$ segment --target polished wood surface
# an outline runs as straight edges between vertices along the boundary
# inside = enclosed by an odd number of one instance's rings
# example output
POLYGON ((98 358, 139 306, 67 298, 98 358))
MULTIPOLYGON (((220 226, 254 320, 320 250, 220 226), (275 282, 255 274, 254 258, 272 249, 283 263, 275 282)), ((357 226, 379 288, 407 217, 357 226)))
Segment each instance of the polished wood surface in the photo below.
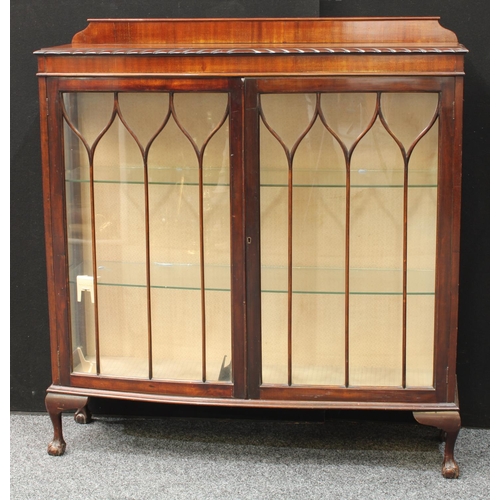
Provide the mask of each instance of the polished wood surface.
MULTIPOLYGON (((48 127, 60 136, 60 122, 58 116, 59 92, 92 90, 109 91, 154 90, 167 87, 172 90, 220 90, 240 86, 233 94, 232 115, 237 118, 231 135, 233 143, 232 171, 233 291, 233 348, 241 370, 235 370, 239 396, 245 395, 248 380, 249 394, 259 395, 260 365, 259 322, 259 284, 258 221, 253 214, 257 213, 258 194, 258 145, 254 140, 257 115, 252 119, 255 96, 260 92, 388 91, 443 91, 444 99, 441 107, 443 126, 442 133, 443 166, 440 170, 440 210, 438 219, 440 238, 437 286, 438 300, 435 371, 436 400, 453 402, 454 394, 448 383, 454 372, 454 341, 449 338, 450 324, 455 316, 448 291, 452 274, 448 256, 451 234, 458 234, 457 201, 448 194, 460 187, 459 144, 445 140, 456 135, 456 114, 461 113, 461 105, 454 95, 454 77, 421 76, 429 66, 439 69, 439 75, 446 67, 453 72, 462 67, 464 57, 454 51, 429 54, 335 54, 273 55, 279 63, 274 67, 274 59, 256 54, 247 56, 235 55, 230 59, 232 70, 246 77, 262 64, 262 72, 274 75, 277 68, 287 78, 260 78, 253 81, 246 78, 244 97, 242 84, 232 78, 212 80, 203 79, 144 77, 143 71, 189 71, 189 61, 196 61, 201 69, 205 64, 204 56, 190 57, 194 54, 171 57, 143 55, 136 57, 115 53, 118 69, 107 56, 89 56, 70 51, 63 54, 62 49, 47 49, 37 52, 43 68, 50 71, 50 63, 64 67, 64 74, 82 71, 97 77, 105 66, 109 78, 51 79, 47 90, 45 73, 40 73, 40 94, 49 96, 50 111, 42 100, 42 131, 48 127), (414 76, 380 77, 397 60, 397 71, 414 67, 414 76), (366 76, 334 77, 346 69, 351 75, 359 66, 364 73, 377 74, 376 78, 366 76), (288 65, 299 60, 305 66, 289 73, 288 65), (311 78, 318 66, 329 77, 311 78), (247 149, 243 147, 242 136, 237 130, 245 125, 247 149), (113 72, 117 69, 130 77, 122 78, 113 72), (246 180, 241 168, 246 163, 246 180), (377 61, 384 61, 381 73, 377 61), (137 72, 141 78, 129 78, 137 72), (308 78, 296 78, 297 73, 308 78), (245 158, 238 155, 244 149, 245 158), (242 264, 246 260, 246 273, 242 264), (388 58, 396 58, 392 64, 388 58)), ((359 33, 368 31, 373 42, 421 44, 431 45, 457 43, 455 36, 440 26, 437 18, 407 19, 359 19, 292 20, 241 20, 114 20, 92 21, 87 29, 74 37, 73 44, 103 45, 110 42, 110 32, 123 49, 141 39, 146 46, 171 37, 177 43, 188 43, 195 29, 202 29, 197 42, 207 44, 227 40, 228 32, 237 28, 240 35, 236 43, 269 43, 285 37, 295 43, 299 40, 305 44, 328 40, 344 44, 367 41, 359 33)), ((48 140, 52 151, 45 153, 46 191, 51 191, 46 205, 48 228, 49 291, 52 314, 54 382, 69 383, 71 354, 67 311, 69 300, 66 290, 64 219, 64 207, 59 194, 65 191, 60 139, 48 140), (54 282, 60 289, 50 292, 54 282)), ((348 342, 346 342, 346 388, 348 384, 348 342)), ((224 58, 209 57, 216 67, 224 58)), ((454 255, 458 253, 458 238, 454 236, 454 255)), ((289 355, 289 385, 291 385, 291 359, 289 355)), ((132 386, 123 380, 124 389, 132 386)), ((215 69, 209 65, 207 75, 215 69)), ((457 259, 451 263, 456 269, 457 259)))
POLYGON ((67 394, 90 397, 160 403, 179 404, 191 404, 199 406, 224 406, 257 408, 292 409, 296 408, 303 409, 340 409, 418 411, 458 411, 458 403, 429 403, 415 398, 408 402, 402 402, 389 400, 375 401, 350 400, 342 401, 306 400, 247 399, 234 398, 230 400, 212 395, 203 397, 191 395, 181 396, 156 392, 151 393, 129 390, 123 391, 106 388, 105 389, 51 385, 46 391, 55 394, 67 394))
POLYGON ((318 44, 333 43, 349 45, 368 44, 375 46, 381 44, 386 46, 412 44, 453 46, 459 48, 456 35, 440 25, 438 17, 404 18, 406 17, 382 18, 371 17, 367 18, 354 18, 234 19, 104 19, 100 20, 90 19, 88 27, 74 36, 72 42, 73 46, 113 44, 125 45, 138 44, 159 44, 172 43, 176 45, 217 45, 221 44, 236 46, 243 44, 260 46, 271 45, 318 44))
MULTIPOLYGON (((208 19, 119 19, 89 20, 89 26, 74 36, 71 44, 37 50, 38 63, 44 199, 53 386, 48 389, 47 407, 55 428, 52 454, 63 454, 65 445, 60 424, 60 412, 75 406, 78 422, 90 420, 85 398, 102 397, 140 401, 274 408, 394 409, 415 411, 417 421, 447 429, 444 476, 456 477, 459 472, 453 457, 453 446, 460 426, 455 369, 456 360, 461 176, 461 141, 464 55, 467 51, 454 34, 441 26, 437 17, 424 18, 208 19), (385 123, 379 100, 383 92, 439 92, 439 105, 430 127, 439 119, 439 160, 435 300, 435 335, 432 386, 407 388, 406 280, 403 287, 402 387, 380 386, 353 387, 349 377, 350 162, 354 146, 341 149, 346 161, 345 267, 345 367, 344 386, 294 385, 292 373, 292 285, 293 155, 301 139, 307 134, 313 123, 290 149, 283 145, 288 161, 288 248, 287 385, 262 383, 260 157, 259 128, 267 126, 259 95, 265 93, 315 93, 319 96, 323 92, 370 92, 378 94, 377 112, 373 119, 385 123), (227 92, 230 153, 231 333, 233 382, 206 382, 206 329, 203 325, 203 361, 201 381, 154 380, 152 363, 151 298, 148 294, 148 375, 143 379, 105 376, 100 373, 99 324, 95 318, 97 374, 73 373, 66 222, 62 92, 111 92, 117 97, 120 92, 159 92, 227 92)), ((408 163, 418 138, 407 149, 393 136, 405 161, 404 193, 403 270, 407 271, 408 163)), ((184 133, 196 150, 199 165, 199 205, 203 204, 203 157, 197 145, 184 133)), ((144 194, 146 234, 149 227, 149 193, 145 186, 144 194)), ((204 288, 204 261, 201 265, 201 309, 205 319, 204 288)), ((204 223, 202 214, 199 223, 199 239, 203 255, 204 223)), ((141 149, 146 184, 147 180, 147 147, 141 149)), ((321 111, 317 103, 315 121, 321 121, 321 111)), ((148 274, 146 288, 151 289, 151 278, 148 274)), ((146 244, 149 260, 149 238, 146 244)))
POLYGON ((43 55, 39 61, 39 76, 79 76, 84 77, 107 76, 138 76, 147 77, 192 75, 197 76, 299 76, 305 74, 316 76, 337 74, 354 75, 399 75, 412 76, 416 74, 445 75, 463 74, 462 56, 455 54, 423 54, 419 51, 414 54, 377 54, 373 55, 361 54, 316 54, 309 59, 303 54, 232 56, 227 56, 215 54, 211 56, 202 55, 190 58, 185 56, 155 56, 149 55, 126 57, 115 55, 43 55))
POLYGON ((74 36, 71 44, 39 50, 39 73, 49 75, 152 74, 241 75, 250 76, 306 73, 312 75, 339 73, 352 74, 374 73, 381 74, 463 74, 462 55, 468 51, 458 42, 455 34, 441 26, 437 17, 431 18, 329 18, 307 19, 195 19, 91 20, 87 28, 74 36))

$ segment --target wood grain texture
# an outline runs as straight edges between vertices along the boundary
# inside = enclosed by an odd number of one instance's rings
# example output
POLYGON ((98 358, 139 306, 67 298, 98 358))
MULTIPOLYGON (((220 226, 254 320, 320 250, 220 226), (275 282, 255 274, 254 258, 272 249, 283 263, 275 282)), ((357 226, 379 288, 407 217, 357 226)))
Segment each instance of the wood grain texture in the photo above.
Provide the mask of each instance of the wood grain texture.
POLYGON ((347 44, 393 44, 419 43, 423 45, 438 44, 458 45, 456 34, 440 26, 438 17, 406 18, 361 18, 352 18, 240 19, 107 19, 99 20, 91 19, 87 28, 75 35, 72 40, 72 45, 99 44, 113 43, 120 44, 157 44, 172 43, 180 45, 187 44, 235 44, 261 45, 272 44, 284 44, 291 45, 299 43, 321 44, 327 42, 339 42, 347 44))
POLYGON ((288 74, 383 73, 387 74, 430 73, 458 73, 463 71, 460 61, 467 49, 458 42, 455 34, 441 26, 437 17, 423 18, 334 18, 270 19, 126 19, 90 20, 88 27, 74 36, 71 44, 37 50, 40 74, 148 74, 239 75, 288 74))
POLYGON ((250 77, 255 76, 307 75, 314 76, 320 75, 357 74, 395 74, 413 75, 418 74, 463 74, 460 62, 463 56, 456 54, 392 54, 384 53, 375 55, 361 54, 354 55, 344 54, 316 54, 309 57, 303 54, 271 55, 258 54, 237 56, 205 55, 190 57, 179 55, 166 56, 142 55, 127 56, 113 55, 102 56, 96 55, 74 55, 70 56, 46 55, 39 56, 45 58, 43 75, 62 76, 97 76, 101 75, 124 76, 132 75, 139 76, 184 76, 188 75, 205 77, 221 75, 250 77))
POLYGON ((462 152, 463 100, 464 82, 462 77, 455 78, 454 115, 453 156, 452 167, 452 194, 453 215, 451 245, 452 258, 451 259, 451 298, 449 336, 449 366, 452 367, 448 375, 448 402, 457 397, 456 392, 457 378, 455 368, 457 357, 459 283, 460 245, 461 207, 462 185, 462 152))
POLYGON ((440 149, 438 175, 437 247, 436 252, 436 296, 435 329, 436 338, 435 357, 435 385, 441 399, 451 401, 455 396, 455 384, 453 384, 453 392, 448 390, 450 372, 455 372, 455 365, 450 358, 450 349, 456 349, 456 345, 450 346, 452 316, 457 313, 451 310, 454 293, 458 292, 452 288, 452 281, 458 278, 453 276, 452 261, 452 243, 454 220, 457 215, 455 211, 458 207, 453 205, 453 178, 455 169, 453 152, 454 148, 454 136, 455 120, 453 108, 457 106, 454 95, 454 79, 449 79, 444 85, 441 101, 440 122, 440 149))
POLYGON ((193 395, 188 397, 176 395, 159 393, 149 393, 141 391, 122 391, 110 388, 104 389, 51 385, 48 389, 49 393, 76 395, 90 397, 100 397, 125 400, 175 404, 189 404, 199 406, 225 406, 257 408, 309 409, 384 410, 423 411, 458 411, 456 403, 439 403, 420 401, 414 398, 411 402, 383 401, 373 401, 349 400, 343 401, 267 399, 227 399, 214 396, 197 397, 193 395))
POLYGON ((48 254, 51 258, 51 268, 53 274, 47 278, 53 282, 49 285, 49 290, 53 290, 52 300, 49 299, 50 314, 53 319, 51 323, 52 368, 52 372, 61 383, 65 384, 69 383, 69 369, 71 357, 70 342, 69 305, 69 282, 67 256, 66 229, 65 230, 66 217, 64 175, 62 115, 55 110, 60 108, 60 95, 57 90, 57 81, 49 80, 47 87, 48 104, 47 109, 48 113, 47 122, 51 137, 47 137, 48 145, 49 162, 43 165, 43 176, 49 179, 48 192, 44 194, 49 198, 45 200, 45 209, 50 217, 50 234, 49 239, 51 248, 48 254))
POLYGON ((58 357, 58 343, 56 323, 56 315, 57 301, 55 289, 55 285, 52 247, 53 249, 52 232, 51 187, 50 174, 50 163, 48 128, 48 106, 47 83, 45 78, 39 78, 39 85, 40 126, 41 142, 42 177, 44 212, 45 242, 47 277, 47 287, 49 310, 50 343, 51 347, 51 371, 53 383, 60 383, 59 370, 57 361, 58 357))
POLYGON ((234 398, 247 398, 247 331, 245 321, 246 311, 245 307, 246 301, 246 280, 245 265, 246 239, 244 225, 239 222, 245 219, 245 181, 243 168, 244 164, 243 158, 244 150, 243 144, 244 136, 244 100, 243 92, 244 82, 238 79, 233 79, 230 97, 230 147, 231 151, 230 162, 231 232, 232 236, 231 255, 231 276, 232 318, 231 322, 232 336, 234 398))

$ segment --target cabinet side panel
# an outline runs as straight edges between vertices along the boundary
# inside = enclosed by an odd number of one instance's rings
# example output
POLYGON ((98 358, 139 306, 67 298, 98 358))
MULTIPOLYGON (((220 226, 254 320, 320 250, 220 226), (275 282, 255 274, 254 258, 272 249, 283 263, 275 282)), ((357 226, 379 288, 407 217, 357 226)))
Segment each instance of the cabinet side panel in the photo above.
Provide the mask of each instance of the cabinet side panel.
POLYGON ((57 361, 57 350, 58 342, 55 317, 56 303, 53 262, 52 231, 51 214, 50 161, 49 147, 48 124, 47 78, 39 77, 38 81, 39 85, 40 130, 41 134, 42 174, 44 208, 45 242, 47 274, 47 286, 49 310, 49 322, 51 345, 51 352, 52 382, 59 385, 59 373, 57 361))
POLYGON ((436 345, 435 359, 436 385, 439 400, 451 402, 455 400, 455 384, 450 385, 450 372, 454 372, 454 365, 456 346, 456 325, 458 281, 458 268, 454 250, 458 250, 458 235, 453 231, 460 216, 460 209, 456 200, 453 186, 457 174, 460 175, 460 162, 455 162, 455 133, 456 121, 455 82, 453 78, 443 79, 443 90, 441 100, 441 104, 439 140, 440 148, 438 180, 437 255, 436 266, 436 315, 435 319, 436 345))
POLYGON ((463 93, 464 81, 463 77, 457 77, 455 80, 454 114, 455 118, 454 141, 453 166, 453 211, 454 217, 453 221, 452 252, 452 298, 450 334, 450 351, 449 355, 450 363, 448 386, 447 401, 454 401, 457 399, 456 390, 457 383, 456 370, 457 348, 458 320, 459 294, 459 274, 460 252, 460 236, 462 181, 462 163, 463 93))
POLYGON ((56 351, 53 360, 53 368, 59 371, 59 380, 62 385, 69 385, 69 374, 72 355, 70 349, 69 298, 66 223, 66 214, 64 204, 65 197, 62 118, 61 109, 61 103, 57 80, 48 79, 48 96, 49 110, 48 125, 51 135, 48 141, 49 153, 49 162, 48 166, 50 185, 50 226, 51 249, 49 256, 52 262, 52 272, 54 299, 51 309, 54 317, 52 341, 52 347, 56 346, 56 351))

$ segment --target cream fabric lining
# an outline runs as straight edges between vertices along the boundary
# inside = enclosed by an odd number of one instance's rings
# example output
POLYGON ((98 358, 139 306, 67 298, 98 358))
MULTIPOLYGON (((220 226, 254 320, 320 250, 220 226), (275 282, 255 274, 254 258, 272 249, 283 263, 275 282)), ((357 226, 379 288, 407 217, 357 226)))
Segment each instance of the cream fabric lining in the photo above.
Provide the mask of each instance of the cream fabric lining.
MULTIPOLYGON (((149 224, 151 279, 151 293, 153 378, 176 380, 202 380, 202 354, 200 248, 199 165, 194 148, 171 116, 167 125, 154 141, 148 156, 149 192, 149 224)), ((98 278, 98 300, 101 373, 107 375, 148 378, 148 344, 145 201, 143 160, 140 149, 123 123, 117 117, 96 147, 94 161, 94 189, 98 278)), ((229 129, 228 119, 207 145, 203 158, 203 190, 206 344, 207 381, 217 381, 225 355, 227 365, 231 360, 229 163, 229 129)), ((70 260, 75 274, 93 274, 92 263, 89 174, 89 160, 84 146, 66 126, 65 135, 66 150, 74 149, 66 155, 66 175, 71 193, 68 200, 69 231, 72 236, 70 260)), ((176 93, 174 97, 176 116, 199 149, 223 118, 228 99, 225 93, 214 94, 176 93)), ((119 103, 123 118, 144 148, 159 129, 169 109, 169 93, 120 94, 119 103)), ((76 96, 65 95, 65 102, 76 127, 91 146, 109 120, 113 107, 113 93, 81 93, 76 96)), ((86 294, 80 304, 72 294, 73 349, 80 346, 88 360, 95 359, 94 308, 86 294)), ((75 358, 75 372, 84 370, 75 358)))
MULTIPOLYGON (((349 307, 349 386, 402 386, 403 258, 403 203, 404 161, 398 146, 378 118, 354 150, 351 161, 350 235, 349 257, 351 269, 349 307)), ((292 251, 292 384, 344 386, 345 381, 345 285, 346 189, 345 158, 338 143, 318 119, 297 148, 293 162, 292 251), (335 277, 335 285, 326 285, 322 275, 335 277)), ((434 274, 435 270, 438 122, 412 152, 409 170, 408 213, 408 292, 407 305, 407 386, 428 387, 433 385, 434 304, 434 274)), ((284 149, 261 120, 261 248, 263 283, 262 306, 262 327, 263 383, 288 384, 288 306, 287 302, 288 228, 288 167, 284 149), (270 273, 276 277, 274 285, 265 277, 270 273)), ((382 94, 381 107, 390 128, 407 149, 432 119, 437 106, 437 94, 382 94)), ((313 118, 316 104, 315 94, 261 95, 262 107, 267 124, 280 136, 290 152, 313 118)), ((375 111, 376 94, 321 94, 321 106, 327 123, 349 148, 370 123, 375 111)))
MULTIPOLYGON (((345 363, 345 299, 342 279, 331 293, 298 293, 305 290, 321 292, 323 269, 343 272, 345 264, 345 161, 340 147, 318 119, 295 153, 293 200, 293 282, 299 286, 292 298, 292 344, 293 384, 343 386, 345 363), (307 279, 307 267, 314 270, 307 279)), ((381 281, 374 269, 401 275, 402 246, 403 164, 399 148, 378 120, 358 145, 351 161, 350 266, 359 276, 365 269, 371 295, 351 295, 349 318, 350 385, 366 386, 397 386, 401 385, 402 341, 402 295, 375 295, 381 281)), ((145 262, 144 183, 141 152, 123 124, 116 120, 95 150, 95 172, 96 231, 98 263, 138 264, 132 272, 120 271, 124 285, 132 274, 135 286, 99 286, 99 321, 102 374, 147 378, 146 275, 140 264, 145 262)), ((281 146, 261 123, 261 233, 263 280, 269 288, 262 295, 262 330, 263 382, 287 384, 287 299, 288 179, 287 162, 281 146)), ((199 263, 198 200, 198 166, 193 147, 171 119, 151 148, 149 158, 151 263, 181 263, 195 266, 199 263)), ((216 270, 207 272, 206 287, 228 291, 206 291, 207 352, 207 379, 216 381, 224 355, 231 357, 229 246, 229 165, 227 122, 207 147, 204 158, 205 265, 216 270)), ((197 381, 201 378, 200 293, 195 290, 152 289, 153 376, 159 378, 197 381)), ((411 154, 409 178, 411 187, 408 192, 408 246, 409 290, 417 271, 434 274, 435 249, 438 122, 411 154)), ((82 144, 65 126, 68 223, 72 280, 79 274, 92 274, 89 184, 89 162, 82 144)), ((420 295, 409 295, 407 310, 407 382, 410 387, 432 386, 434 307, 433 287, 414 285, 420 295)), ((437 103, 437 94, 383 94, 381 104, 389 126, 407 148, 431 119, 437 103)), ((326 121, 349 147, 369 123, 375 106, 376 94, 329 94, 320 96, 326 121)), ((315 108, 315 94, 262 95, 262 104, 268 121, 290 149, 311 121, 315 108)), ((174 99, 179 118, 198 146, 224 114, 228 94, 178 94, 174 99)), ((122 114, 143 145, 158 128, 168 109, 168 94, 120 94, 122 114)), ((111 116, 113 101, 112 93, 80 93, 73 104, 79 109, 75 124, 91 145, 111 116)), ((73 284, 71 291, 73 346, 80 345, 89 359, 95 356, 94 308, 87 296, 77 303, 73 284)), ((189 274, 192 289, 200 287, 196 272, 189 274)), ((402 279, 397 278, 394 293, 401 293, 402 279)))

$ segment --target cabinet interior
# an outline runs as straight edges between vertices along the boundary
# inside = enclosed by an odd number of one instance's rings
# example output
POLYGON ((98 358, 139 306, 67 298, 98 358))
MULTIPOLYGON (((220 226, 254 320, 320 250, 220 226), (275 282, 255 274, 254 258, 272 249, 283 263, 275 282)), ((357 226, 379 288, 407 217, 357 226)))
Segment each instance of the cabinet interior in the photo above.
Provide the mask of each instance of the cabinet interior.
MULTIPOLYGON (((262 380, 263 384, 322 385, 351 386, 402 386, 404 337, 406 345, 405 375, 407 387, 432 387, 433 380, 439 92, 314 92, 259 95, 260 172, 262 380)), ((69 251, 73 371, 124 377, 148 378, 150 357, 154 379, 228 382, 227 367, 231 360, 231 277, 229 93, 222 92, 67 92, 63 94, 67 224, 69 251), (77 277, 98 275, 95 302, 87 292, 77 293, 77 277), (97 360, 96 337, 100 346, 97 360), (151 334, 151 354, 147 345, 151 334)))

